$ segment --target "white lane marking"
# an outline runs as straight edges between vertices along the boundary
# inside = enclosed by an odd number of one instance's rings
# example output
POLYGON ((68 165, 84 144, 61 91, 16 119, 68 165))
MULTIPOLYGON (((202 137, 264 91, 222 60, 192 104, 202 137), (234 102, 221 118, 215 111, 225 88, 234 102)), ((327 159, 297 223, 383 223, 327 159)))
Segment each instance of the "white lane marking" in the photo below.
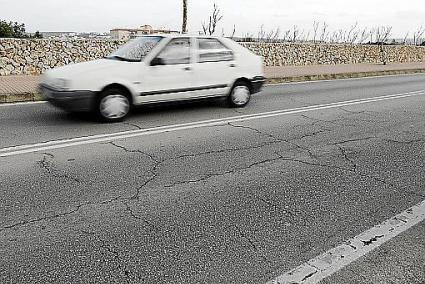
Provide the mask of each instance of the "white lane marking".
POLYGON ((10 103, 2 103, 1 102, 0 107, 19 106, 31 105, 38 104, 44 104, 48 102, 46 101, 34 101, 30 102, 26 102, 10 103))
MULTIPOLYGON (((421 73, 414 73, 387 75, 367 76, 363 77, 349 78, 334 79, 318 80, 303 81, 297 82, 292 82, 274 83, 266 84, 266 86, 275 86, 290 85, 305 84, 316 83, 325 82, 346 81, 352 81, 359 80, 372 79, 387 78, 396 77, 417 76, 425 76, 425 72, 421 73)), ((271 79, 280 79, 278 78, 268 78, 271 79)), ((300 76, 304 76, 305 75, 300 75, 300 76)), ((316 75, 311 75, 314 76, 316 75)))
POLYGON ((395 237, 416 225, 425 220, 425 201, 422 202, 370 229, 319 256, 308 261, 303 264, 266 283, 268 284, 312 284, 317 283, 331 275, 395 237))
POLYGON ((312 111, 322 110, 354 105, 370 103, 388 100, 405 98, 409 97, 425 95, 425 89, 420 91, 376 97, 365 99, 361 99, 338 102, 297 108, 291 109, 252 114, 223 118, 180 124, 163 126, 138 130, 125 131, 121 132, 97 135, 59 140, 54 140, 46 142, 25 145, 15 146, 0 149, 0 157, 4 157, 49 150, 96 143, 107 142, 136 137, 150 135, 207 127, 225 125, 229 123, 240 122, 301 113, 312 111))

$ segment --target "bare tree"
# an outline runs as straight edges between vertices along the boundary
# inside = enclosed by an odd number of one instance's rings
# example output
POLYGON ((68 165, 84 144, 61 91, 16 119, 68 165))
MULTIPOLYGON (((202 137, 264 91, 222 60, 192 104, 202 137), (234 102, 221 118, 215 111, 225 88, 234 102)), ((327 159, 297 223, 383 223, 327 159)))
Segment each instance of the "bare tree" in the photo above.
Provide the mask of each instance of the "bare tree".
POLYGON ((337 43, 341 43, 346 41, 346 31, 342 30, 344 29, 338 29, 340 30, 336 31, 336 41, 337 43))
POLYGON ((316 40, 318 31, 320 24, 319 22, 315 21, 314 20, 313 27, 313 43, 317 44, 316 43, 316 40))
POLYGON ((361 31, 360 36, 358 41, 361 45, 362 44, 369 38, 369 33, 368 28, 365 28, 361 31))
POLYGON ((279 38, 280 34, 280 28, 278 27, 275 29, 271 29, 268 33, 267 31, 265 41, 270 43, 271 42, 277 42, 279 38))
POLYGON ((182 29, 182 33, 187 33, 187 10, 188 6, 187 4, 187 0, 183 0, 183 18, 182 29))
POLYGON ((279 41, 280 33, 280 27, 277 27, 275 31, 272 39, 274 42, 279 41))
POLYGON ((375 37, 376 43, 381 44, 385 44, 388 40, 391 35, 392 31, 392 27, 390 26, 380 26, 375 29, 375 37))
POLYGON ((266 33, 264 29, 264 25, 261 25, 260 30, 258 32, 257 37, 257 41, 261 42, 265 40, 266 36, 266 33))
POLYGON ((380 48, 381 58, 383 65, 387 65, 387 52, 384 46, 387 42, 392 32, 392 27, 390 26, 380 26, 375 29, 375 34, 376 44, 378 44, 380 48))
POLYGON ((309 29, 306 33, 303 29, 303 33, 302 31, 300 38, 301 36, 301 41, 304 42, 308 42, 310 38, 311 31, 309 29))
POLYGON ((219 14, 221 12, 217 5, 214 2, 213 12, 211 16, 209 16, 209 19, 208 24, 205 22, 202 23, 202 25, 203 31, 205 35, 212 35, 215 33, 217 25, 223 18, 223 16, 219 14))
POLYGON ((299 35, 299 30, 297 26, 295 25, 293 29, 292 36, 292 37, 291 41, 295 43, 298 39, 299 35))
POLYGON ((407 41, 409 36, 409 32, 407 32, 404 38, 402 43, 404 44, 402 45, 407 45, 407 41))
POLYGON ((231 39, 233 39, 235 35, 236 31, 236 26, 234 23, 232 34, 231 35, 231 39))
POLYGON ((357 29, 358 25, 358 22, 355 23, 355 24, 351 26, 346 38, 346 43, 354 44, 358 38, 359 32, 357 29))
POLYGON ((286 30, 284 33, 282 40, 283 41, 285 42, 290 41, 291 34, 291 30, 286 30))
POLYGON ((267 33, 266 38, 266 42, 272 42, 273 37, 274 33, 274 30, 273 29, 268 32, 267 33))
POLYGON ((373 37, 375 32, 375 28, 372 28, 369 32, 369 39, 370 37, 369 43, 372 44, 373 42, 373 37))
POLYGON ((338 41, 338 33, 339 32, 335 31, 331 33, 329 37, 329 42, 332 43, 337 43, 338 41))
POLYGON ((260 29, 257 34, 257 41, 260 42, 277 42, 279 39, 280 33, 280 29, 278 26, 276 29, 272 29, 268 31, 264 28, 264 25, 261 25, 260 29))
MULTIPOLYGON (((272 29, 266 29, 264 25, 261 25, 256 37, 250 34, 245 34, 245 38, 252 38, 254 41, 272 43, 270 42, 290 42, 294 43, 299 42, 311 42, 315 44, 322 42, 345 44, 363 44, 367 43, 379 46, 382 58, 382 63, 387 65, 387 49, 385 45, 390 44, 390 39, 392 32, 392 26, 379 26, 371 28, 367 27, 360 27, 358 22, 356 22, 348 28, 335 30, 329 29, 329 25, 325 22, 314 21, 313 24, 312 29, 301 29, 296 25, 282 33, 279 27, 272 29)), ((421 27, 414 33, 414 40, 415 44, 421 44, 425 39, 425 27, 421 27)), ((403 43, 406 44, 409 33, 407 33, 403 43)), ((208 32, 207 26, 204 24, 204 33, 208 32)), ((232 36, 233 37, 235 33, 235 27, 234 25, 232 36)), ((395 43, 394 39, 391 43, 395 43)))
POLYGON ((422 26, 418 28, 417 31, 414 32, 413 37, 413 41, 414 45, 418 45, 422 44, 423 39, 425 32, 425 28, 422 26))
POLYGON ((329 26, 328 25, 326 22, 323 22, 322 31, 320 39, 321 42, 326 42, 329 36, 329 34, 328 30, 327 30, 329 26))
POLYGON ((250 42, 255 41, 254 36, 254 34, 250 33, 246 33, 243 35, 243 39, 242 41, 246 42, 250 42))

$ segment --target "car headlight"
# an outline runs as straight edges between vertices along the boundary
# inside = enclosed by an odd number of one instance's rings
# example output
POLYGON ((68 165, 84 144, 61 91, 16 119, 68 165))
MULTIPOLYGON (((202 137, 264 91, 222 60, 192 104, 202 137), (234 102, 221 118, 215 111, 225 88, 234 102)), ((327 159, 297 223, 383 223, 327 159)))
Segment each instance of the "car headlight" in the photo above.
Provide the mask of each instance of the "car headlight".
POLYGON ((57 79, 52 80, 51 84, 55 89, 64 90, 68 90, 70 86, 70 81, 66 79, 60 78, 55 78, 57 79))

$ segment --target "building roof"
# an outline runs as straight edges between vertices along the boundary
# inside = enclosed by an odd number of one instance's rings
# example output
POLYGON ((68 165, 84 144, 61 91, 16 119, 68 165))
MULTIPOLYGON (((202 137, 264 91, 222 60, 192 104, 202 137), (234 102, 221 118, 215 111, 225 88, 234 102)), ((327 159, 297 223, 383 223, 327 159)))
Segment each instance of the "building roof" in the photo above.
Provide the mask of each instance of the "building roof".
POLYGON ((114 31, 140 31, 145 29, 136 29, 132 28, 134 29, 126 28, 114 28, 116 29, 112 29, 111 32, 114 31))
POLYGON ((179 33, 171 34, 153 33, 153 34, 144 35, 140 35, 140 37, 147 36, 155 36, 169 38, 188 38, 186 37, 193 38, 193 37, 200 38, 219 38, 217 39, 226 38, 221 36, 217 36, 211 35, 212 36, 206 35, 202 35, 190 33, 191 34, 183 34, 179 33))

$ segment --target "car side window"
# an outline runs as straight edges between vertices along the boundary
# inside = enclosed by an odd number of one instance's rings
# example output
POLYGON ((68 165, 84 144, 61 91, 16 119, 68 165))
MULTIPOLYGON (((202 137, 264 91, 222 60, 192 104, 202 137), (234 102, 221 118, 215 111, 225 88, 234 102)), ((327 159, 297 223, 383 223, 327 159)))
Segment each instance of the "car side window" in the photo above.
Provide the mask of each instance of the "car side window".
POLYGON ((174 39, 170 41, 167 45, 159 54, 156 59, 157 60, 159 59, 162 65, 169 65, 186 64, 190 64, 190 38, 177 38, 179 39, 174 39))
POLYGON ((199 50, 199 62, 202 63, 210 62, 229 61, 233 60, 234 56, 232 50, 223 45, 219 40, 212 38, 198 38, 199 50))

